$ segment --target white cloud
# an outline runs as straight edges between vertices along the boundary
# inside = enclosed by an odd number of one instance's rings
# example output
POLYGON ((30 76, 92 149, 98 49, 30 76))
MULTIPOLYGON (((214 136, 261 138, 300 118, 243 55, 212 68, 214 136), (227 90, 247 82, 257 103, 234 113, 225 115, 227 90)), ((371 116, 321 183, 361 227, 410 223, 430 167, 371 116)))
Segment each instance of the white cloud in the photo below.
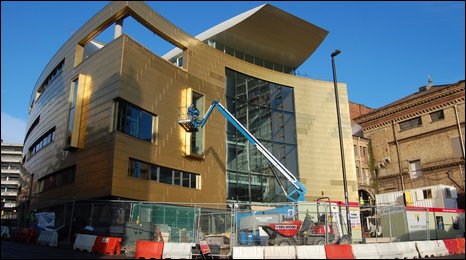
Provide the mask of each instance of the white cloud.
POLYGON ((2 112, 1 113, 1 139, 2 139, 4 143, 17 144, 23 144, 25 133, 26 125, 26 121, 22 120, 23 119, 16 118, 6 113, 2 112))

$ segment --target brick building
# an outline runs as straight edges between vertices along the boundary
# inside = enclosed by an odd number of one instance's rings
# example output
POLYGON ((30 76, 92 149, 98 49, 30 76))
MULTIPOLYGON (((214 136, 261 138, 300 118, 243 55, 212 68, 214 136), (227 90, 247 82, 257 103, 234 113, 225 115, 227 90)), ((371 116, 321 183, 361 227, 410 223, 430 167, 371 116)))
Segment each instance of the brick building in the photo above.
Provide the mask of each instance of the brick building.
POLYGON ((375 187, 377 193, 383 193, 430 186, 439 184, 452 185, 458 190, 458 208, 464 208, 464 169, 465 163, 464 159, 465 109, 465 84, 464 80, 452 84, 432 85, 430 80, 428 85, 420 87, 418 92, 361 116, 354 118, 355 122, 362 127, 364 137, 371 140, 372 149, 375 166, 376 183, 375 187))
POLYGON ((374 188, 374 183, 372 179, 373 165, 371 165, 370 146, 370 140, 364 137, 361 126, 353 120, 355 118, 375 110, 363 105, 349 101, 349 109, 352 128, 354 157, 355 159, 356 174, 358 182, 358 193, 361 204, 370 204, 374 201, 376 192, 374 188))

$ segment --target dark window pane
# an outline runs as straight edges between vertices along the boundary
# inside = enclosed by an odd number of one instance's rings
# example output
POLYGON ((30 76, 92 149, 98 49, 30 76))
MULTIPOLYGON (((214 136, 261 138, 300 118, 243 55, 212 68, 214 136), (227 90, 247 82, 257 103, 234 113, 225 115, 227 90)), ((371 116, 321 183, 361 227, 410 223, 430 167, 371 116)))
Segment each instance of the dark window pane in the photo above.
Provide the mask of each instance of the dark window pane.
POLYGON ((172 170, 164 167, 161 167, 160 170, 160 181, 161 183, 172 184, 172 170))
POLYGON ((443 110, 438 110, 440 111, 435 111, 437 112, 430 113, 431 121, 434 122, 444 119, 444 114, 443 110))
POLYGON ((159 168, 153 165, 151 165, 150 168, 150 180, 157 181, 158 181, 157 173, 158 169, 159 168))
POLYGON ((118 105, 118 109, 117 122, 116 130, 126 134, 148 142, 152 142, 153 130, 152 125, 153 119, 153 115, 142 110, 127 103, 123 101, 119 101, 118 105))
POLYGON ((187 173, 183 173, 182 180, 182 186, 184 187, 188 187, 189 189, 190 185, 190 175, 192 174, 187 173))
POLYGON ((421 117, 417 117, 403 122, 400 122, 400 130, 403 131, 417 127, 421 126, 422 124, 422 122, 421 117))
POLYGON ((193 174, 191 176, 190 183, 190 187, 196 189, 197 187, 197 175, 193 174))
POLYGON ((181 172, 177 171, 173 171, 173 185, 181 185, 181 172))
POLYGON ((141 117, 141 124, 139 136, 140 139, 146 141, 151 142, 152 140, 152 116, 149 114, 145 112, 142 112, 141 117))

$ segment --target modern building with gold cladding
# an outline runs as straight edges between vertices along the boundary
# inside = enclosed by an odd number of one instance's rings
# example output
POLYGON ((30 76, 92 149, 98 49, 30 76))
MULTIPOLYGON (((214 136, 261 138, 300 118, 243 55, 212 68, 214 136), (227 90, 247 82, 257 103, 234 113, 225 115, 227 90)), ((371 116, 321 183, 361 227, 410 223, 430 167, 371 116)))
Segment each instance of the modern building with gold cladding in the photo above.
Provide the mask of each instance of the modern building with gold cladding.
MULTIPOLYGON (((28 129, 24 145, 23 173, 31 176, 32 181, 29 187, 32 196, 42 200, 32 200, 31 209, 57 205, 67 200, 102 199, 122 199, 161 202, 224 204, 229 201, 254 202, 281 202, 285 199, 272 174, 267 160, 236 131, 219 112, 214 111, 205 127, 194 133, 187 133, 176 122, 190 104, 195 103, 203 115, 212 101, 218 100, 307 187, 306 201, 313 201, 323 195, 337 201, 344 200, 338 129, 333 82, 312 79, 295 75, 295 70, 312 55, 327 35, 327 31, 269 4, 260 6, 230 19, 194 37, 173 25, 143 2, 112 2, 77 30, 52 58, 43 71, 31 95, 28 129), (129 17, 176 47, 161 58, 122 30, 129 17), (114 39, 104 44, 96 41, 94 36, 114 25, 114 39)), ((338 83, 349 196, 349 201, 354 202, 358 200, 347 90, 346 84, 338 83)))

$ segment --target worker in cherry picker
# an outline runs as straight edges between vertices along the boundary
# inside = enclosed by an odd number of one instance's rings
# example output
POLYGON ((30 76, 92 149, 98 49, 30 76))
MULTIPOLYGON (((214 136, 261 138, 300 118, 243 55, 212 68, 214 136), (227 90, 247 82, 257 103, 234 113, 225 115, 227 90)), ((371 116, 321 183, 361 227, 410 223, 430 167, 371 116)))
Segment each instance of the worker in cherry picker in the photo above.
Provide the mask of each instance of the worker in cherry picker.
POLYGON ((194 103, 192 103, 188 108, 188 116, 193 120, 197 121, 197 119, 199 115, 200 114, 198 109, 194 103))

